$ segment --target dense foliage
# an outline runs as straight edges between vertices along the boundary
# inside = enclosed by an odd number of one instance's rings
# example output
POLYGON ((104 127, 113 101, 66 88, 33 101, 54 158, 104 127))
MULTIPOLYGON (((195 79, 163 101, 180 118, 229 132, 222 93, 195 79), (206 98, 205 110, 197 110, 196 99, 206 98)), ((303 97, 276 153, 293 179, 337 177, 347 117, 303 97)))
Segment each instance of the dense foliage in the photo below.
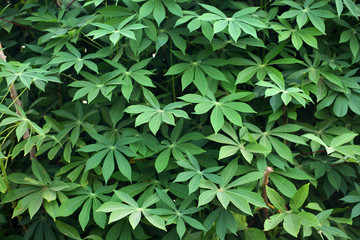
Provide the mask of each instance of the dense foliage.
POLYGON ((2 0, 0 4, 0 40, 3 47, 0 51, 0 173, 0 238, 4 240, 17 239, 92 239, 96 240, 161 239, 356 239, 360 238, 360 201, 359 170, 360 92, 359 62, 360 58, 360 7, 354 0, 254 0, 248 1, 206 0, 2 0))

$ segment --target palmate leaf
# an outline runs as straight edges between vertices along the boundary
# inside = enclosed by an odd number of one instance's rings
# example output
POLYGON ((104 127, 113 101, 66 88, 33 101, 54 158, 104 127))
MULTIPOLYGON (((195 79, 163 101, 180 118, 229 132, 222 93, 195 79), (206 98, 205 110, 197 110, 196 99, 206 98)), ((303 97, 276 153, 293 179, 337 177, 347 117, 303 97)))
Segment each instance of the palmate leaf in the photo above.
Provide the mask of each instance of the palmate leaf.
POLYGON ((155 87, 152 82, 152 81, 148 76, 154 74, 150 71, 143 68, 152 60, 149 58, 141 61, 133 65, 127 70, 122 64, 118 63, 105 59, 105 61, 116 69, 112 72, 108 73, 109 76, 103 76, 103 79, 106 79, 107 84, 114 86, 107 91, 106 90, 106 94, 109 94, 117 85, 121 85, 121 90, 126 100, 129 101, 129 100, 134 88, 134 84, 136 83, 142 86, 151 87, 155 87))
POLYGON ((253 54, 249 53, 249 54, 253 60, 243 59, 238 59, 232 64, 243 66, 249 66, 238 73, 237 77, 236 84, 244 83, 250 81, 255 75, 260 82, 264 80, 267 75, 276 85, 277 85, 279 89, 284 90, 285 86, 284 78, 281 72, 274 67, 275 65, 291 64, 302 63, 298 59, 292 58, 284 58, 273 60, 273 59, 280 54, 285 45, 284 43, 274 46, 265 56, 263 61, 258 57, 253 54))
POLYGON ((227 63, 222 59, 209 59, 203 60, 204 56, 198 55, 195 57, 184 57, 177 51, 172 51, 174 55, 178 57, 182 60, 188 63, 179 63, 169 68, 165 75, 173 75, 182 73, 181 80, 182 89, 184 90, 186 88, 193 82, 202 95, 207 94, 208 84, 207 76, 220 81, 227 81, 227 80, 224 74, 215 67, 218 66, 222 66, 227 63))
MULTIPOLYGON (((60 117, 69 120, 64 122, 65 123, 62 129, 57 133, 56 139, 60 141, 64 138, 69 136, 66 134, 70 133, 70 139, 67 140, 71 142, 71 145, 74 146, 78 141, 82 131, 86 131, 88 133, 97 133, 93 126, 89 122, 91 117, 98 112, 97 110, 89 111, 84 114, 84 105, 78 101, 73 105, 75 113, 63 110, 62 109, 53 111, 56 115, 60 117)), ((56 142, 57 145, 60 142, 56 142)), ((54 121, 49 119, 49 121, 54 121)), ((68 159, 64 158, 68 161, 68 159)))
POLYGON ((135 16, 136 15, 132 15, 123 20, 123 21, 116 26, 108 25, 110 24, 100 23, 93 23, 91 24, 99 28, 100 29, 92 31, 87 34, 89 36, 93 36, 94 39, 96 39, 106 35, 109 35, 109 39, 112 44, 116 45, 121 38, 125 37, 136 40, 135 34, 134 31, 136 30, 145 28, 147 26, 145 26, 141 24, 134 23, 130 23, 135 16))
POLYGON ((226 209, 230 202, 236 206, 240 210, 249 215, 253 215, 252 214, 249 204, 250 203, 256 206, 266 207, 260 195, 254 193, 247 190, 238 189, 230 190, 222 190, 217 189, 213 190, 206 190, 201 193, 199 197, 199 201, 198 206, 204 205, 212 201, 216 197, 220 202, 225 209, 226 209))
POLYGON ((156 192, 160 200, 161 201, 167 205, 171 210, 165 209, 158 209, 150 210, 149 213, 153 213, 154 214, 158 213, 162 213, 165 215, 171 216, 171 220, 172 219, 175 221, 176 218, 176 227, 177 233, 181 239, 184 234, 185 228, 185 223, 186 223, 195 228, 201 230, 205 230, 204 226, 197 220, 191 217, 187 216, 186 215, 197 212, 201 210, 200 208, 196 209, 195 208, 191 209, 191 211, 181 209, 181 206, 178 210, 174 203, 164 190, 162 190, 156 189, 156 192))
POLYGON ((142 215, 154 226, 161 229, 166 230, 165 223, 163 219, 157 215, 149 213, 152 211, 149 207, 159 201, 159 198, 154 194, 150 196, 145 200, 140 208, 137 202, 131 197, 127 194, 121 191, 114 191, 117 198, 126 204, 122 203, 109 201, 104 203, 100 207, 97 211, 102 212, 111 212, 109 222, 112 222, 120 220, 129 215, 129 220, 134 229, 140 221, 141 215, 142 215))
POLYGON ((66 52, 59 52, 55 53, 56 57, 52 59, 49 63, 50 64, 61 64, 58 72, 62 72, 73 66, 77 73, 79 74, 84 65, 86 66, 93 71, 97 73, 98 73, 98 69, 97 65, 93 62, 88 59, 90 59, 94 58, 90 54, 83 57, 81 57, 81 53, 72 45, 70 43, 66 43, 66 45, 70 53, 66 52))
POLYGON ((105 186, 101 187, 94 192, 90 188, 86 188, 79 190, 76 194, 76 196, 63 202, 61 206, 57 210, 56 217, 66 217, 72 214, 81 207, 81 210, 79 216, 79 222, 83 231, 88 224, 90 217, 91 209, 93 213, 93 219, 100 227, 104 228, 106 223, 106 217, 105 213, 97 212, 97 210, 102 202, 107 201, 111 198, 103 194, 110 193, 117 186, 114 184, 110 186, 105 186))
MULTIPOLYGON (((262 154, 266 156, 270 151, 269 149, 257 143, 253 137, 251 137, 254 140, 246 139, 239 139, 234 130, 229 123, 225 122, 225 123, 222 129, 226 134, 230 135, 231 139, 224 135, 219 133, 213 134, 207 137, 210 140, 224 144, 231 144, 229 145, 221 146, 219 154, 219 159, 225 158, 233 155, 240 151, 245 160, 250 163, 254 157, 253 153, 257 153, 262 154)), ((250 136, 250 132, 249 135, 250 136)))
POLYGON ((344 9, 344 4, 346 7, 350 12, 350 13, 358 19, 360 10, 353 1, 349 0, 337 0, 335 1, 336 5, 336 8, 338 15, 339 18, 344 9))
POLYGON ((200 4, 202 7, 211 12, 212 13, 206 13, 199 17, 198 19, 202 21, 210 21, 215 20, 213 27, 214 33, 222 32, 226 27, 228 31, 235 42, 237 41, 242 32, 242 31, 250 35, 255 38, 257 38, 256 30, 255 27, 260 28, 267 28, 266 24, 265 24, 260 20, 255 18, 250 15, 259 9, 255 7, 249 7, 234 13, 232 17, 227 17, 223 12, 216 8, 212 6, 205 4, 200 4))
POLYGON ((221 98, 217 101, 212 93, 207 92, 206 97, 201 97, 200 95, 192 94, 188 94, 179 98, 185 101, 192 103, 196 103, 195 110, 195 114, 204 114, 212 109, 210 117, 210 121, 213 128, 216 134, 224 125, 224 116, 231 122, 239 126, 242 126, 242 118, 238 112, 247 113, 256 113, 249 105, 243 102, 237 102, 232 100, 239 99, 237 100, 245 99, 252 94, 248 92, 244 92, 234 93, 230 95, 221 98))
POLYGON ((315 3, 309 1, 303 6, 297 3, 284 0, 286 1, 279 1, 280 4, 288 4, 293 8, 288 11, 283 13, 280 17, 281 18, 292 18, 296 17, 296 21, 298 26, 300 29, 306 24, 309 19, 311 23, 312 23, 314 27, 324 34, 325 34, 325 26, 324 22, 322 18, 334 18, 334 14, 332 12, 320 9, 319 9, 327 4, 327 2, 323 1, 315 3))
POLYGON ((159 26, 165 18, 165 12, 166 12, 165 8, 173 14, 182 17, 182 10, 180 6, 178 5, 176 0, 158 0, 154 1, 150 0, 136 0, 135 2, 146 2, 141 5, 139 12, 139 16, 140 18, 144 18, 153 13, 153 17, 159 26))
POLYGON ((128 145, 139 140, 139 139, 132 137, 125 137, 120 139, 115 142, 115 139, 109 140, 98 134, 92 133, 90 134, 96 141, 97 139, 98 143, 85 146, 79 149, 78 151, 83 152, 97 152, 87 160, 86 165, 85 171, 92 169, 100 165, 101 162, 104 161, 102 168, 102 172, 104 176, 106 183, 116 168, 114 163, 115 161, 120 171, 127 179, 131 180, 132 170, 129 161, 125 156, 131 157, 135 157, 136 155, 130 148, 128 145))
POLYGON ((279 33, 278 37, 280 43, 281 42, 287 39, 291 38, 291 41, 294 47, 298 50, 301 48, 304 42, 308 45, 312 47, 317 49, 318 47, 318 43, 316 37, 317 36, 322 35, 322 34, 318 29, 310 27, 306 28, 302 28, 300 29, 297 27, 293 28, 285 19, 279 19, 279 23, 275 23, 271 25, 271 29, 272 28, 279 33))
POLYGON ((181 182, 188 181, 190 178, 189 185, 189 195, 194 192, 199 188, 201 179, 206 179, 210 180, 215 183, 220 184, 225 184, 224 179, 213 173, 216 171, 222 168, 223 167, 213 167, 205 169, 201 171, 200 166, 197 159, 189 152, 187 150, 187 154, 189 161, 189 162, 184 159, 184 160, 177 161, 177 164, 182 167, 188 170, 188 171, 183 172, 179 173, 174 181, 175 182, 181 182))
POLYGON ((175 120, 174 116, 177 117, 188 119, 188 115, 185 111, 178 109, 187 105, 187 103, 181 102, 177 102, 171 103, 162 108, 159 103, 155 96, 147 89, 143 88, 143 92, 144 96, 147 101, 151 106, 141 105, 132 105, 126 108, 124 111, 131 114, 140 114, 136 119, 135 126, 138 126, 148 122, 151 131, 155 136, 158 131, 162 122, 171 125, 175 125, 175 120))
POLYGON ((113 84, 109 84, 109 82, 113 77, 114 79, 114 74, 112 73, 105 74, 100 77, 99 78, 87 72, 83 71, 79 72, 85 79, 90 81, 77 81, 70 84, 68 85, 76 88, 80 88, 75 94, 72 100, 76 100, 83 97, 87 95, 87 96, 88 103, 91 103, 100 93, 105 97, 110 100, 112 96, 111 92, 113 88, 113 84))
POLYGON ((256 84, 258 85, 267 88, 265 92, 265 96, 267 97, 272 96, 281 95, 281 99, 285 105, 286 106, 290 103, 292 99, 293 99, 305 107, 308 101, 312 102, 312 99, 308 95, 303 93, 304 91, 299 88, 295 87, 287 88, 287 89, 281 84, 277 85, 268 82, 262 81, 261 81, 256 84))
MULTIPOLYGON (((20 199, 14 209, 13 213, 13 217, 18 216, 28 210, 30 217, 30 219, 34 217, 37 212, 39 211, 41 206, 47 202, 54 202, 58 198, 60 193, 67 190, 70 186, 74 189, 77 188, 77 184, 71 185, 61 181, 56 180, 52 180, 42 165, 35 159, 33 159, 31 168, 34 175, 35 175, 36 179, 28 177, 24 174, 20 174, 14 173, 8 176, 8 180, 15 183, 20 184, 19 188, 8 192, 3 199, 2 203, 13 201, 20 199)), ((49 210, 49 214, 54 217, 52 213, 48 207, 44 209, 49 210)))

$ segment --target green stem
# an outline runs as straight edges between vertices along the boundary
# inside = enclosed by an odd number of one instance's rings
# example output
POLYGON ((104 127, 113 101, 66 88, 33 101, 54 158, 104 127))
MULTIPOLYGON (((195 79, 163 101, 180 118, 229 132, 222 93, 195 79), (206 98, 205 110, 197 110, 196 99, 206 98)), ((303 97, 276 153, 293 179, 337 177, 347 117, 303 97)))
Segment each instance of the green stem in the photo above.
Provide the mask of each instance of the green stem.
POLYGON ((11 125, 8 127, 0 133, 0 136, 4 133, 8 131, 9 130, 15 126, 11 125))
POLYGON ((75 81, 79 81, 78 80, 72 77, 71 76, 61 72, 60 75, 64 76, 71 79, 75 81))
POLYGON ((14 103, 15 105, 15 103, 20 97, 27 89, 28 88, 24 88, 21 92, 12 102, 8 107, 9 109, 14 103))
POLYGON ((6 159, 1 159, 0 162, 0 166, 3 178, 6 186, 6 189, 7 191, 10 187, 9 182, 7 178, 6 169, 4 164, 4 160, 6 159))
POLYGON ((95 41, 88 36, 84 33, 81 31, 82 34, 88 39, 92 42, 99 46, 100 48, 104 48, 101 44, 95 41))
POLYGON ((6 97, 9 93, 10 92, 10 88, 13 86, 15 81, 13 81, 9 87, 6 93, 0 102, 0 104, 2 104, 6 97))
MULTIPOLYGON (((10 108, 17 100, 18 99, 19 99, 22 94, 28 89, 24 88, 20 94, 14 99, 13 99, 12 103, 7 107, 10 108)), ((2 113, 0 116, 0 120, 2 118, 5 113, 2 113)))
POLYGON ((13 125, 13 127, 4 138, 4 140, 3 140, 1 145, 5 145, 4 144, 9 135, 16 129, 16 125, 13 125))

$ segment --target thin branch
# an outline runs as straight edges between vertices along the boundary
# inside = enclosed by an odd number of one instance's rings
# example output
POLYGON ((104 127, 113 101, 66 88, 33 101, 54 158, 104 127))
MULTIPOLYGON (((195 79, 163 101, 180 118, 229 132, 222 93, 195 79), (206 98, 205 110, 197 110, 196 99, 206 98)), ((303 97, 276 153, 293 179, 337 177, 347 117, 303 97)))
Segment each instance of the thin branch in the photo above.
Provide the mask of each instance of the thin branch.
POLYGON ((65 9, 68 9, 75 1, 76 0, 72 0, 66 7, 65 9))
MULTIPOLYGON (((20 109, 22 109, 22 103, 20 99, 16 89, 15 84, 11 84, 9 85, 11 98, 12 98, 15 105, 16 111, 17 114, 23 117, 25 117, 26 116, 22 116, 19 110, 20 109)), ((30 152, 30 160, 34 159, 36 156, 36 151, 34 147, 33 147, 30 152)), ((30 133, 28 128, 27 127, 23 136, 23 139, 27 139, 30 137, 30 133)), ((3 51, 4 50, 1 50, 0 53, 0 59, 4 60, 6 63, 6 57, 3 51)), ((1 41, 0 44, 0 49, 2 49, 1 41)))
MULTIPOLYGON (((266 187, 268 185, 269 179, 269 175, 274 171, 272 167, 267 166, 263 174, 262 194, 262 196, 266 205, 268 205, 268 201, 266 187)), ((268 217, 268 208, 264 208, 262 209, 263 215, 263 221, 265 221, 268 217)))
POLYGON ((29 29, 30 27, 19 24, 8 20, 3 18, 0 18, 0 20, 2 20, 17 26, 24 28, 29 29))
POLYGON ((306 155, 314 153, 326 152, 326 150, 319 150, 317 151, 308 152, 304 153, 301 153, 295 156, 295 157, 299 156, 306 155))
POLYGON ((343 162, 339 163, 331 165, 331 167, 334 167, 344 164, 348 163, 346 162, 343 162))

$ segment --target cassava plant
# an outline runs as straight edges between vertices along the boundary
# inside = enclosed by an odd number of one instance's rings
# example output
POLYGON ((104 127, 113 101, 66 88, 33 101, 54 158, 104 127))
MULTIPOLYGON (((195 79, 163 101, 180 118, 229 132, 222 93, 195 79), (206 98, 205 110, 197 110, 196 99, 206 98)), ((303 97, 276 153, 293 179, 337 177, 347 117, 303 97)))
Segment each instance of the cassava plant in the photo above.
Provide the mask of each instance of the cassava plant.
POLYGON ((45 240, 65 239, 122 240, 141 239, 186 240, 263 239, 360 239, 360 186, 359 175, 360 149, 358 136, 360 132, 360 3, 355 0, 250 0, 244 1, 216 0, 1 0, 0 5, 0 193, 0 240, 26 239, 45 240))

